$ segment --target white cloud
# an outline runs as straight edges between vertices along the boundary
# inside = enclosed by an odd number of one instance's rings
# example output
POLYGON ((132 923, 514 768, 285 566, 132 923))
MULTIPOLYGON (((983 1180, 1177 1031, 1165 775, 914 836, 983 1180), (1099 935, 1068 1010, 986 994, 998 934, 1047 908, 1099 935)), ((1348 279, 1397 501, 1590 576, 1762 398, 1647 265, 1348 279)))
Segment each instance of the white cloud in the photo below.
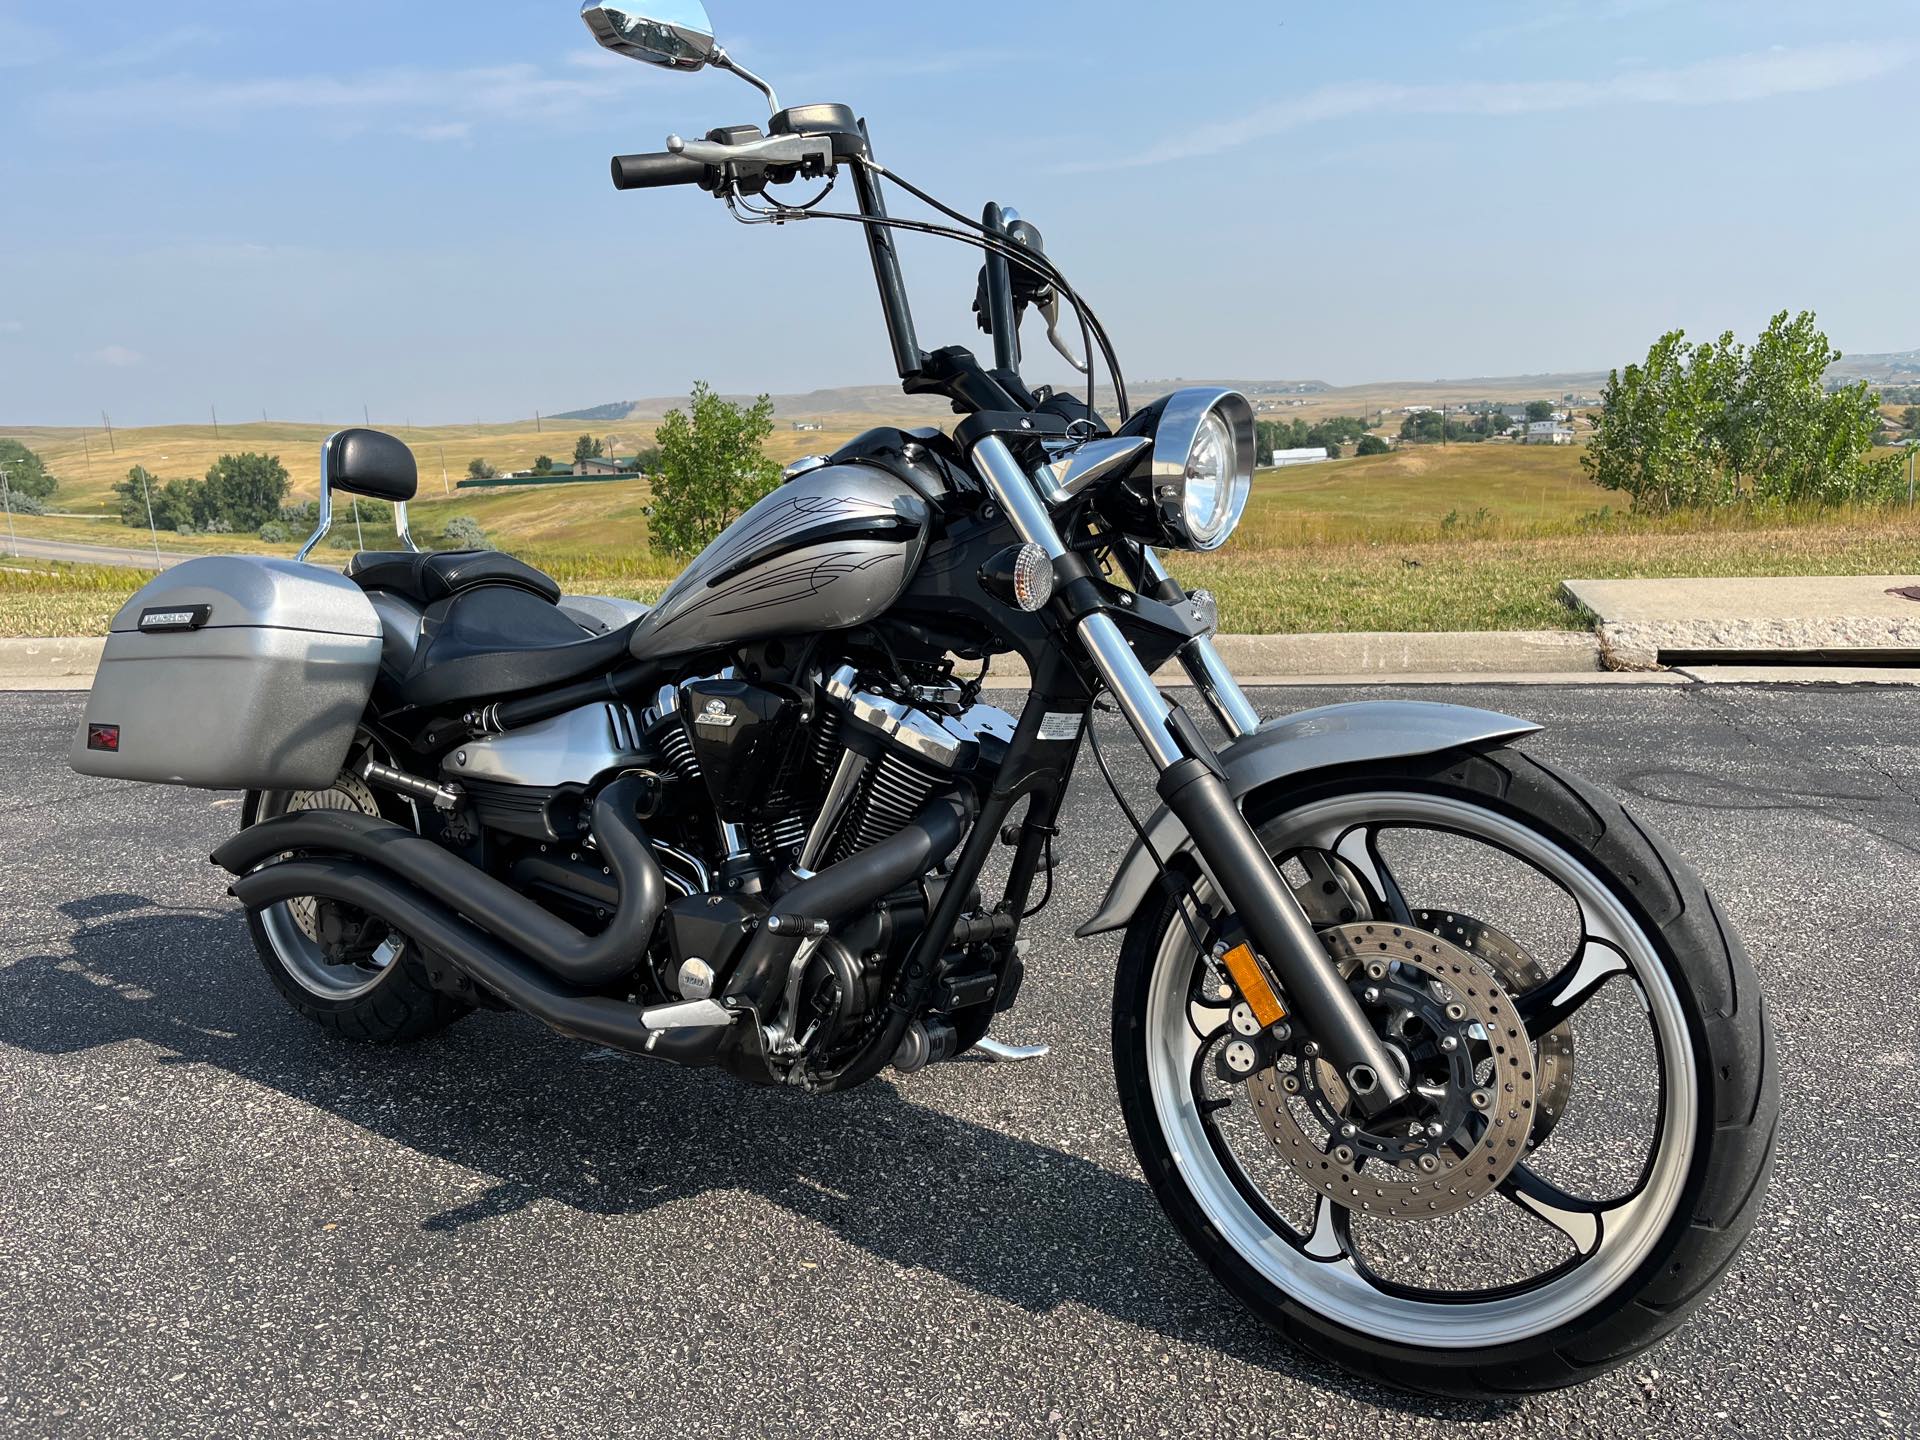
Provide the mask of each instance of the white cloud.
POLYGON ((466 121, 451 121, 403 127, 403 133, 415 139, 432 142, 465 141, 471 137, 473 123, 466 121))
POLYGON ((115 368, 125 368, 138 365, 145 359, 140 353, 125 346, 114 344, 90 353, 83 358, 115 368))
POLYGON ((633 90, 630 77, 579 67, 558 75, 530 63, 442 70, 402 67, 342 75, 264 76, 230 80, 211 80, 184 74, 98 89, 67 90, 46 98, 44 114, 68 126, 120 127, 126 125, 217 125, 274 112, 306 116, 353 129, 390 129, 431 139, 465 138, 456 128, 491 119, 526 121, 561 120, 583 115, 598 101, 633 90))
POLYGON ((14 319, 0 320, 0 334, 23 334, 26 328, 24 322, 14 319))
POLYGON ((1230 120, 1206 124, 1169 135, 1132 155, 1067 167, 1078 171, 1139 167, 1221 153, 1320 122, 1373 114, 1509 116, 1614 106, 1653 105, 1697 106, 1748 102, 1783 95, 1821 91, 1866 81, 1907 66, 1915 56, 1913 46, 1841 42, 1793 49, 1782 48, 1711 59, 1677 67, 1629 69, 1601 79, 1477 82, 1437 85, 1346 83, 1326 86, 1297 97, 1265 104, 1230 120))

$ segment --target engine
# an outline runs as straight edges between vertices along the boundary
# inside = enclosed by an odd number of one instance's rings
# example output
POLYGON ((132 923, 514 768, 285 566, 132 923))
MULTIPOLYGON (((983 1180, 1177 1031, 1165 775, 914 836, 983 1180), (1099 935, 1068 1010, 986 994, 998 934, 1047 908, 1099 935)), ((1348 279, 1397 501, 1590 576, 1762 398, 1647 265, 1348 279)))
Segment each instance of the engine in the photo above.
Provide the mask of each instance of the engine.
POLYGON ((966 705, 959 685, 892 686, 893 693, 865 685, 854 667, 844 666, 807 687, 758 684, 725 674, 662 688, 649 714, 646 732, 685 789, 700 788, 718 825, 726 859, 776 871, 792 866, 812 872, 847 857, 897 832, 934 793, 984 764, 995 769, 1014 733, 1015 717, 987 704, 966 705))
MULTIPOLYGON (((669 893, 656 943, 636 964, 635 986, 648 1000, 697 999, 719 992, 749 941, 790 885, 896 835, 936 795, 996 774, 1017 729, 1012 714, 973 700, 966 687, 935 676, 921 682, 844 665, 829 674, 804 671, 790 680, 744 678, 731 670, 661 687, 645 709, 601 702, 461 746, 442 761, 441 782, 459 803, 439 813, 444 838, 590 933, 603 927, 621 898, 589 830, 592 798, 619 773, 651 778, 640 815, 669 893)), ((777 1006, 790 1054, 804 1032, 816 1035, 821 1052, 854 1041, 883 1000, 887 979, 921 931, 946 882, 936 874, 885 897, 820 941, 777 1006)))

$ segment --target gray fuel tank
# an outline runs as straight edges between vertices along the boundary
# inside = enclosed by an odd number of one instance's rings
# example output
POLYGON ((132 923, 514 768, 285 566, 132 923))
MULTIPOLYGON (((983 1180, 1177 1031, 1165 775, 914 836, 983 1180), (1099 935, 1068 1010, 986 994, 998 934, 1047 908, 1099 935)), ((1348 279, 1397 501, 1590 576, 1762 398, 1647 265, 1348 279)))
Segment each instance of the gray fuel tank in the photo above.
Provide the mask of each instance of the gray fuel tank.
POLYGON ((871 620, 892 605, 909 583, 925 550, 930 514, 926 501, 908 485, 872 465, 834 464, 803 472, 757 502, 693 560, 632 634, 632 654, 651 659, 778 636, 848 628, 871 620))

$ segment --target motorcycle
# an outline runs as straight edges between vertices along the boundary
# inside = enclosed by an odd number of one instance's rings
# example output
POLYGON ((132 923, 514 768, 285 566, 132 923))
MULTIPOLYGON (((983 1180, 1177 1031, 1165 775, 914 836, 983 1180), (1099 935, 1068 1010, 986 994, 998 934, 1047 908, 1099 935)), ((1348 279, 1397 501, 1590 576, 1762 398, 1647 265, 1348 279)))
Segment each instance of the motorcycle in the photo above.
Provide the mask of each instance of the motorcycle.
POLYGON ((1246 510, 1256 458, 1253 407, 1235 390, 1194 386, 1133 409, 1107 333, 1025 218, 989 203, 974 221, 880 163, 865 121, 841 103, 788 105, 720 46, 698 0, 590 0, 581 13, 600 45, 658 67, 731 70, 763 93, 770 117, 611 162, 618 189, 697 186, 746 224, 850 223, 864 236, 902 389, 952 402, 952 431, 884 426, 795 464, 648 605, 577 595, 505 553, 419 551, 406 528, 418 476, 408 447, 372 429, 341 430, 323 445, 320 523, 298 559, 204 556, 159 575, 116 618, 70 759, 83 774, 246 791, 240 831, 217 850, 270 981, 296 1010, 348 1039, 417 1041, 478 1008, 517 1010, 592 1045, 826 1096, 971 1053, 1023 1059, 988 1033, 1019 997, 1030 952, 1021 927, 1050 898, 1064 793, 1086 747, 1131 826, 1132 844, 1080 937, 1120 935, 1111 1024, 1118 1097, 1144 1177, 1188 1245, 1250 1312, 1309 1349, 1398 1387, 1457 1395, 1514 1394, 1588 1380, 1669 1333, 1724 1275, 1761 1206, 1777 1122, 1777 1066, 1755 971, 1699 877, 1615 800, 1515 746, 1538 727, 1476 708, 1396 701, 1338 704, 1263 721, 1214 646, 1215 599, 1176 581, 1155 550, 1217 551, 1246 510), (895 246, 899 233, 934 235, 984 252, 973 308, 993 354, 921 346, 895 246), (342 573, 302 562, 330 527, 334 492, 393 501, 400 549, 357 553, 342 573), (1152 764, 1159 808, 1141 820, 1112 776, 1092 717, 1110 703, 1152 764), (1030 311, 1089 386, 1084 396, 1022 379, 1021 327, 1030 311), (1014 653, 1031 677, 1017 716, 982 699, 990 661, 1014 653), (1151 678, 1176 660, 1225 737, 1219 744, 1151 678), (888 188, 927 206, 931 220, 889 214, 888 188), (1115 399, 1112 419, 1095 409, 1100 369, 1115 399), (825 203, 844 177, 852 206, 825 203))

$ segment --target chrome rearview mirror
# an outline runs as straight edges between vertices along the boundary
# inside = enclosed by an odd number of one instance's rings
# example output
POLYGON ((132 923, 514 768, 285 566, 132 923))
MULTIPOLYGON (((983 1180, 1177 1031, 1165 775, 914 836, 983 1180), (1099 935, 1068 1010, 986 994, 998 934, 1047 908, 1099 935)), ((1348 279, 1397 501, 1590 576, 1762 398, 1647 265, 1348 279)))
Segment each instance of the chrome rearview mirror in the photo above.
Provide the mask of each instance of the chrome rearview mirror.
POLYGON ((708 65, 730 71, 759 89, 766 98, 771 113, 780 109, 775 92, 768 83, 732 59, 715 41, 712 24, 701 0, 644 0, 644 5, 610 3, 606 0, 588 0, 582 7, 582 17, 598 44, 617 54, 675 70, 696 71, 708 65))
POLYGON ((600 45, 620 55, 672 69, 695 71, 714 61, 717 50, 712 25, 701 0, 646 0, 644 6, 589 0, 582 8, 582 18, 600 45))

